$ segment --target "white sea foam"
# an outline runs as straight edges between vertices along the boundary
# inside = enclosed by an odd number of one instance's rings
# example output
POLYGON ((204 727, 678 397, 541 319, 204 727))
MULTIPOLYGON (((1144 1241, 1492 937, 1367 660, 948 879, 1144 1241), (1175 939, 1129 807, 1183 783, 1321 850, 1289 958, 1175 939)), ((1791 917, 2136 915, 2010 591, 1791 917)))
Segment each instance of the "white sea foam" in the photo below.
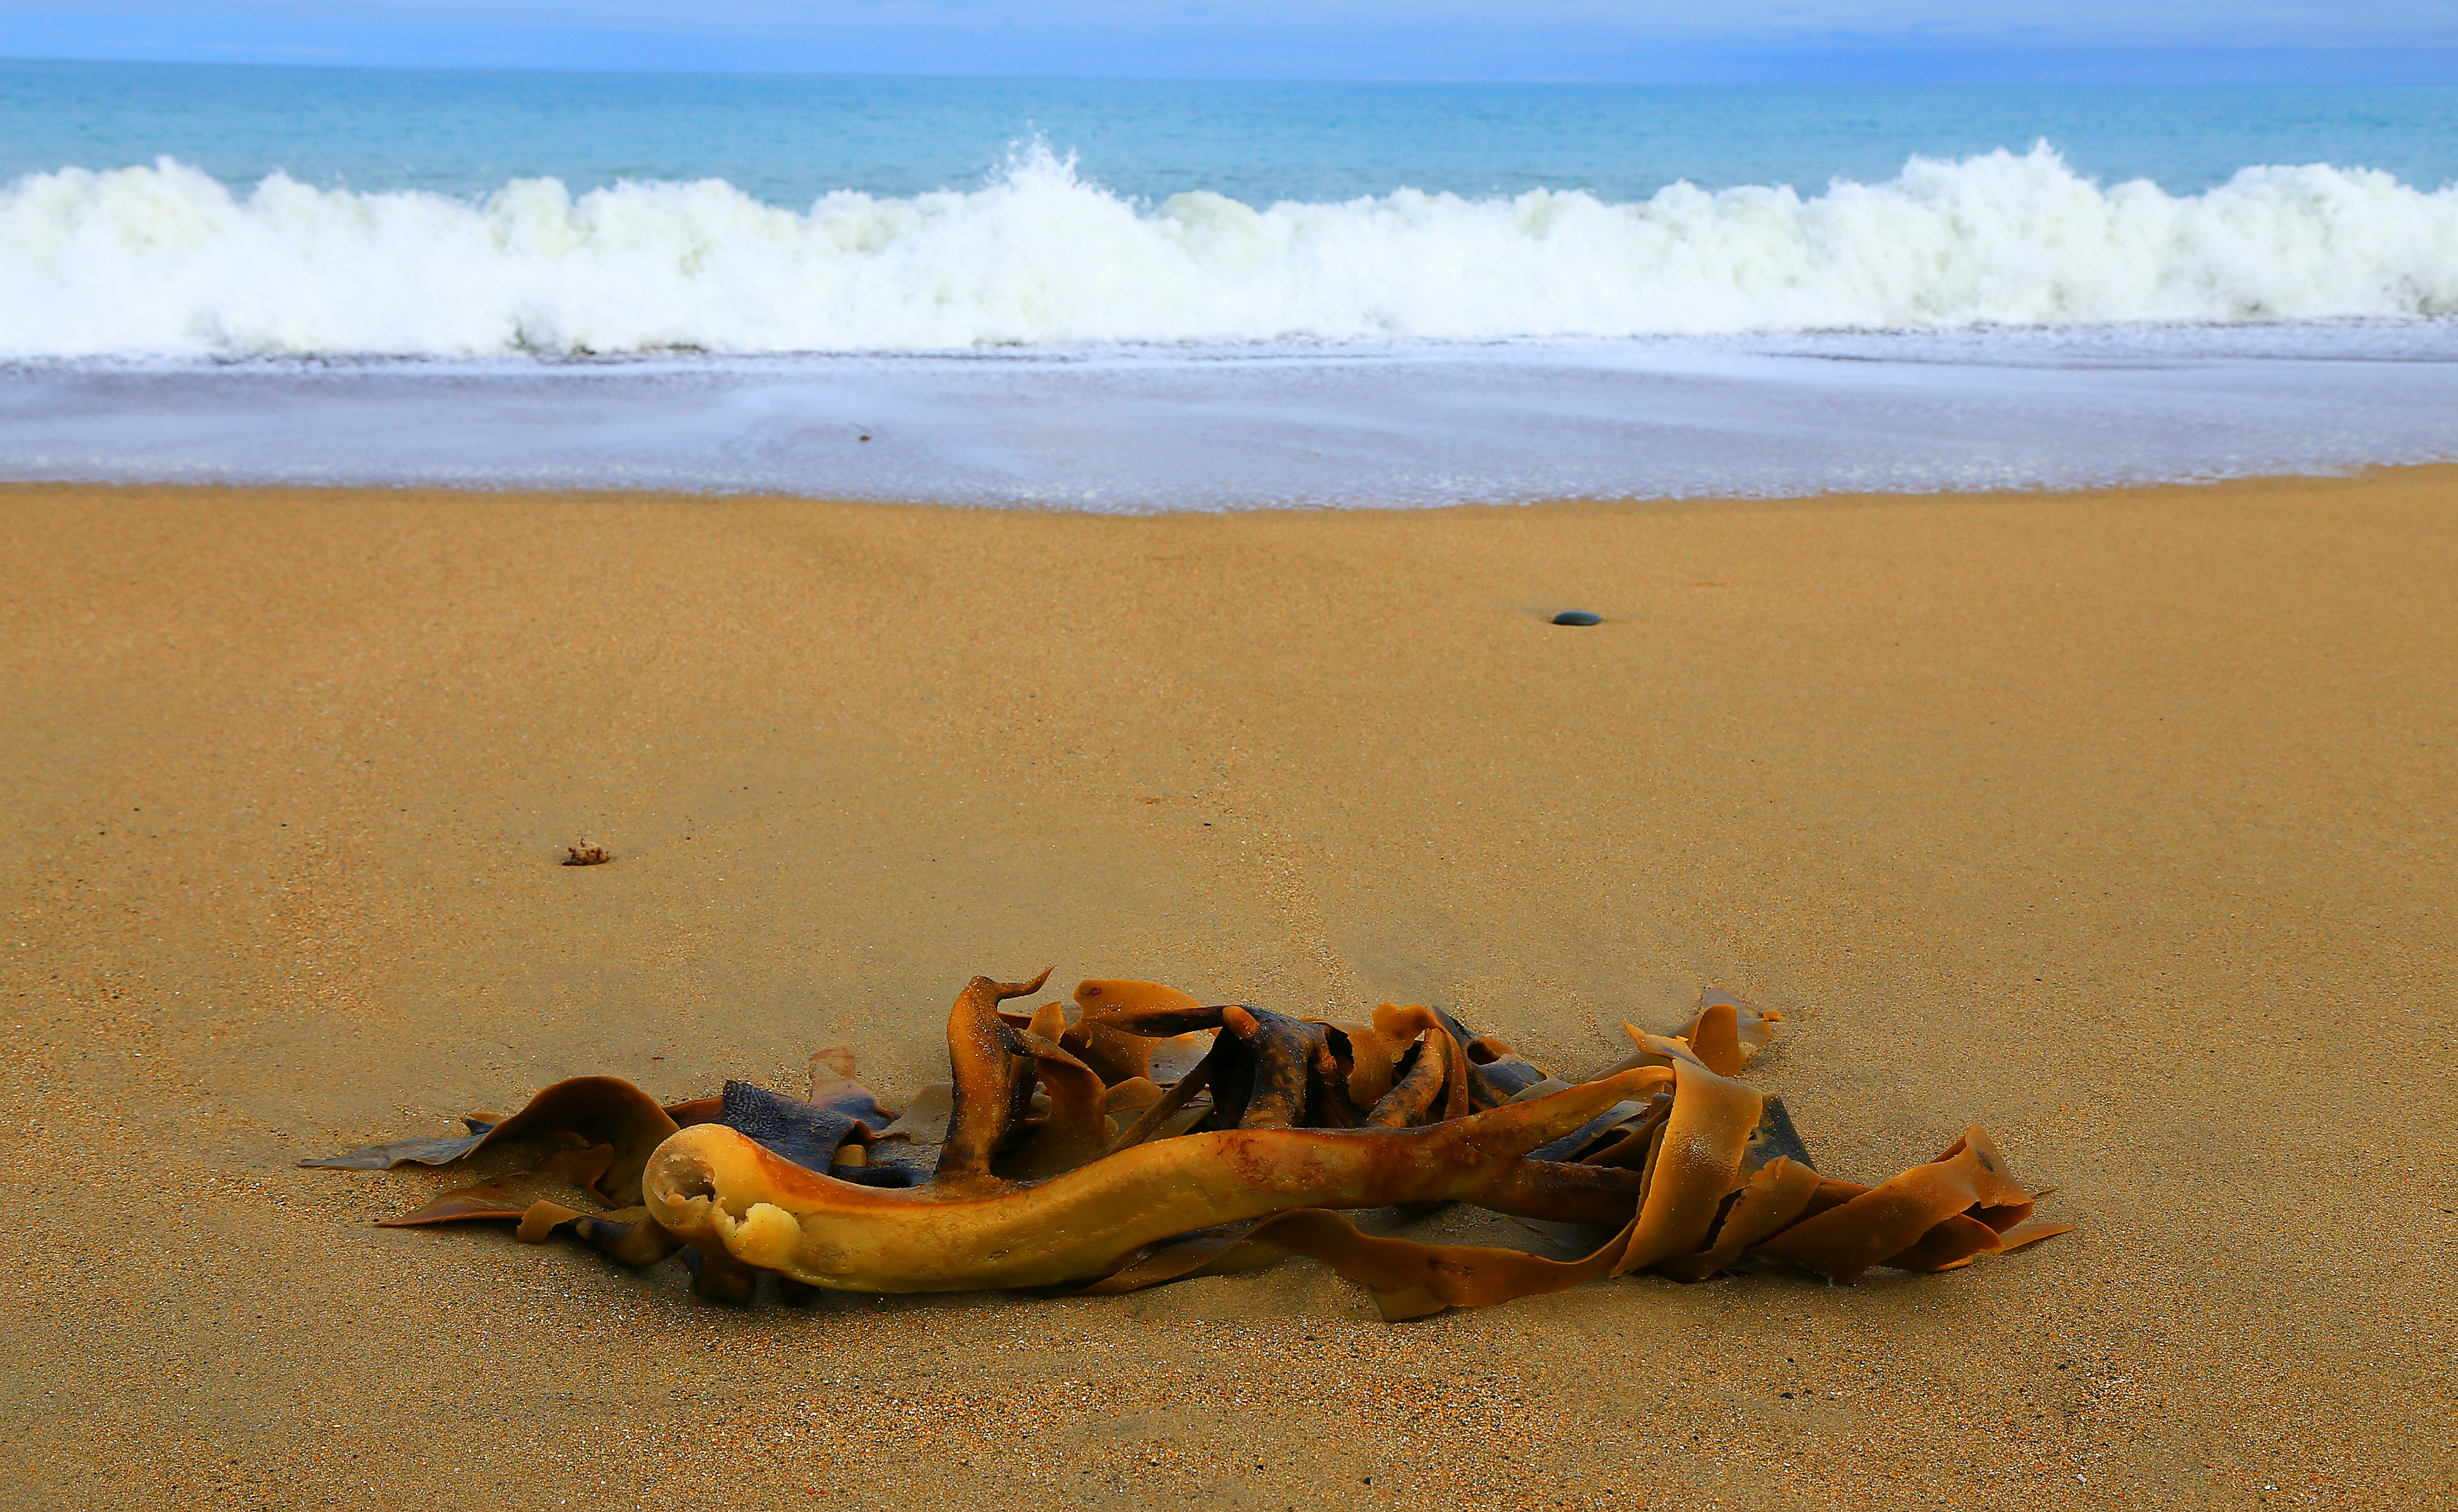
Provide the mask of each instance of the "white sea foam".
POLYGON ((1915 160, 1888 183, 1837 183, 1807 198, 1787 188, 1666 188, 1644 201, 1611 204, 1573 191, 1479 200, 1407 191, 1341 203, 1280 203, 1262 211, 1201 191, 1148 207, 1111 195, 1037 148, 980 190, 892 198, 836 192, 802 213, 763 204, 724 182, 628 183, 573 197, 555 179, 516 179, 479 204, 426 194, 322 191, 277 174, 242 195, 182 164, 31 175, 0 192, 0 352, 15 356, 347 354, 884 351, 1116 342, 1423 340, 2458 315, 2458 186, 2424 192, 2379 172, 2322 166, 2248 168, 2205 194, 2174 197, 2146 181, 2096 186, 2045 146, 1949 162, 1915 160))

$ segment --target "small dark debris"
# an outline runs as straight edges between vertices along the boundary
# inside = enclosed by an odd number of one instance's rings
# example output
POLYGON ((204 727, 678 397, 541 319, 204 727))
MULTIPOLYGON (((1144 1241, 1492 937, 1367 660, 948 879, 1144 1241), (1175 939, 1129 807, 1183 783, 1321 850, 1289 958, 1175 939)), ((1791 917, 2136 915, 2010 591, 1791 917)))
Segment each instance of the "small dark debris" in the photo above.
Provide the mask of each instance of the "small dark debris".
POLYGON ((598 865, 611 861, 614 858, 611 852, 601 845, 584 841, 568 847, 568 857, 562 864, 573 866, 598 865))

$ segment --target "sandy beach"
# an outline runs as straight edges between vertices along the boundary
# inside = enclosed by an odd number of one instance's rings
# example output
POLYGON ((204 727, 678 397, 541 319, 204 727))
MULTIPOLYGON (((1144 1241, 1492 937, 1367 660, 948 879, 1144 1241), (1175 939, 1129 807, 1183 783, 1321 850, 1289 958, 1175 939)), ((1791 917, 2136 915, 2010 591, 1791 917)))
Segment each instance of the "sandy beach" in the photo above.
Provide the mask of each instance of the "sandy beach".
MULTIPOLYGON (((2085 494, 1116 517, 737 498, 0 487, 0 1107, 8 1120, 5 1503, 24 1506, 1637 1507, 2457 1505, 2458 878, 2458 467, 2085 494), (1708 987, 1783 1010, 1790 1033, 1750 1074, 1787 1102, 1822 1170, 1876 1180, 1983 1123, 2072 1233, 1947 1275, 1621 1280, 1391 1327, 1354 1285, 1305 1262, 1103 1300, 958 1295, 730 1309, 695 1300, 675 1262, 635 1275, 573 1244, 520 1245, 501 1224, 419 1232, 370 1227, 465 1176, 299 1170, 298 1157, 453 1126, 565 1075, 605 1071, 678 1099, 741 1077, 793 1089, 813 1049, 846 1043, 884 1092, 942 1076, 942 1019, 965 980, 1052 966, 1309 1014, 1429 1001, 1574 1074, 1619 1056, 1621 1021, 1670 1029, 1708 987), (585 837, 614 863, 556 865, 585 837)), ((1500 1221, 1450 1214, 1427 1230, 1535 1244, 1500 1221)))

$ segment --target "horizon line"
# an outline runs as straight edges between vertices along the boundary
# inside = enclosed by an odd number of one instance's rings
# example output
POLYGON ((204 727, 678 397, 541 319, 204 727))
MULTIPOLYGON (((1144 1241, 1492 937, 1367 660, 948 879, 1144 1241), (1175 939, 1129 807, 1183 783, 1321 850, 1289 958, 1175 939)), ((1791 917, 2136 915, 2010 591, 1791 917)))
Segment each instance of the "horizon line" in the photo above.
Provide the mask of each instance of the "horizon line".
MULTIPOLYGON (((1200 72, 1128 67, 1110 69, 922 70, 891 64, 830 68, 728 61, 651 63, 618 58, 537 60, 372 58, 333 48, 296 48, 292 56, 192 56, 123 51, 0 52, 0 66, 73 65, 223 69, 712 78, 797 78, 847 81, 1218 84, 1413 87, 1670 88, 2070 88, 2284 89, 2312 88, 2458 89, 2458 47, 2422 49, 2362 45, 2207 47, 2171 44, 2098 48, 1874 43, 1821 47, 1714 46, 1656 50, 1685 55, 1692 66, 1666 70, 1661 75, 1427 72, 1378 74, 1221 69, 1200 72), (2447 72, 2445 77, 2337 75, 2326 77, 2153 77, 2156 65, 2344 64, 2390 59, 2406 65, 2406 71, 2447 72), (1932 77, 1905 76, 1925 68, 1971 71, 1932 77), (2113 76, 2092 77, 2093 63, 2113 76)), ((221 49, 236 54, 261 51, 235 44, 221 49)))

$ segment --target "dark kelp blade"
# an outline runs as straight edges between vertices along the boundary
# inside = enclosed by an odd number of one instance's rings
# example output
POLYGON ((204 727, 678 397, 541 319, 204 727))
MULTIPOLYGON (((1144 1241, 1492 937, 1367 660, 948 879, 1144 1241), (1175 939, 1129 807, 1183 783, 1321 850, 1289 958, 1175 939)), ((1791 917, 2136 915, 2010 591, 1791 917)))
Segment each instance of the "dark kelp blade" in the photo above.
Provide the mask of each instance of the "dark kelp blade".
POLYGON ((1630 1169, 1642 1169, 1671 1111, 1674 1098, 1667 1092, 1650 1098, 1635 1114, 1628 1115, 1606 1131, 1608 1137, 1593 1143, 1584 1154, 1575 1157, 1578 1163, 1630 1169))
MULTIPOLYGON (((722 1110, 716 1122, 740 1132, 784 1159, 818 1172, 828 1172, 839 1149, 855 1129, 857 1120, 843 1112, 781 1094, 746 1082, 727 1081, 721 1093, 722 1110)), ((883 1129, 890 1122, 881 1113, 883 1129)))
MULTIPOLYGON (((1558 1162, 1575 1162, 1601 1143, 1605 1137, 1622 1125, 1638 1117, 1646 1111, 1647 1104, 1636 1101, 1625 1101, 1607 1110, 1577 1129, 1531 1152, 1529 1159, 1558 1162)), ((1569 1083, 1549 1089, 1564 1089, 1569 1083)))
POLYGON ((1752 1133, 1743 1156, 1742 1172, 1747 1175, 1777 1159, 1787 1159, 1804 1168, 1815 1169, 1806 1148, 1781 1098, 1769 1096, 1765 1102, 1759 1124, 1752 1133))
MULTIPOLYGON (((1366 1125, 1381 1128, 1405 1128, 1442 1119, 1446 1090, 1453 1079, 1453 1042, 1446 1034, 1429 1034, 1418 1044, 1412 1055, 1404 1059, 1388 1091, 1366 1110, 1366 1125)), ((1465 1108, 1453 1108, 1448 1116, 1458 1117, 1465 1108)))
POLYGON ((1527 1089, 1548 1079, 1545 1071, 1519 1056, 1511 1046, 1495 1037, 1480 1035, 1446 1010, 1436 1008, 1431 1010, 1465 1052, 1467 1076, 1478 1106, 1490 1107, 1511 1100, 1527 1089))
MULTIPOLYGON (((1244 1240, 1256 1224, 1248 1221, 1193 1232, 1147 1249, 1107 1277, 1069 1291, 1065 1295, 1117 1295, 1193 1275, 1227 1274, 1223 1269, 1213 1268, 1213 1262, 1244 1240)), ((1268 1265, 1282 1257, 1275 1252, 1255 1251, 1255 1266, 1268 1265)))
MULTIPOLYGON (((1380 1005, 1373 1015, 1374 1030, 1388 1041, 1404 1042, 1423 1036, 1420 1059, 1439 1046, 1444 1081, 1434 1100, 1423 1108, 1423 1115, 1436 1120, 1457 1119, 1472 1111, 1466 1048, 1434 1011, 1421 1005, 1380 1005)), ((1386 1107, 1398 1092, 1396 1084, 1393 1090, 1375 1106, 1386 1107)))
POLYGON ((1245 1051, 1252 1067, 1243 1103, 1236 1111, 1237 1128, 1288 1128, 1304 1123, 1309 1100, 1310 1073, 1325 1033, 1323 1026, 1240 1005, 1222 1007, 1224 1031, 1234 1036, 1245 1051))

